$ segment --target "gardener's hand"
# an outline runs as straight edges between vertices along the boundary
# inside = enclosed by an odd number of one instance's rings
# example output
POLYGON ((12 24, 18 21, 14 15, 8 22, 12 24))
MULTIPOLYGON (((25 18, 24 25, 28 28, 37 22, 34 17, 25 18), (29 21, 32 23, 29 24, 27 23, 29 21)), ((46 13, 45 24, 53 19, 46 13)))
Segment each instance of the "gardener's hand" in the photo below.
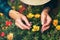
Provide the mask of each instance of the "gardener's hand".
POLYGON ((16 26, 17 26, 22 29, 30 29, 30 25, 31 26, 26 17, 22 14, 16 11, 12 10, 10 10, 9 15, 9 16, 15 20, 15 22, 16 26), (22 22, 23 20, 25 23, 25 24, 22 22))
POLYGON ((42 26, 41 31, 42 33, 48 29, 49 29, 51 21, 52 21, 51 17, 49 16, 47 10, 46 9, 42 11, 41 16, 41 20, 42 26))

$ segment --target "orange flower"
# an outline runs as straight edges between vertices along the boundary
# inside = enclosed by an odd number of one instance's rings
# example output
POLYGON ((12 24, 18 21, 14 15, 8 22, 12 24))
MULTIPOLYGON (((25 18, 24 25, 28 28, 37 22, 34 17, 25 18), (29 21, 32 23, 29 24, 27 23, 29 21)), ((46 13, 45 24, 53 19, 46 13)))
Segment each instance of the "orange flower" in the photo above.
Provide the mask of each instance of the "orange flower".
POLYGON ((58 30, 60 30, 60 25, 57 25, 56 28, 58 30))
POLYGON ((36 15, 33 17, 38 18, 40 17, 40 14, 36 13, 38 14, 34 14, 36 15))
POLYGON ((58 20, 56 19, 54 20, 53 21, 53 25, 56 26, 58 25, 58 20))
POLYGON ((7 39, 9 40, 13 40, 13 33, 9 33, 7 36, 7 39))

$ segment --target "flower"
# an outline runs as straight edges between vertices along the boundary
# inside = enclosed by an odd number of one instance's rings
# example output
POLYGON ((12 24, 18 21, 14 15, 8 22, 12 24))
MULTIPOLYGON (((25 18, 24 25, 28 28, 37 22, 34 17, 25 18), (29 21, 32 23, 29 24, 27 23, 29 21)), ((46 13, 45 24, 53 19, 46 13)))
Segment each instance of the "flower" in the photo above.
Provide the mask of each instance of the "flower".
POLYGON ((33 18, 34 16, 34 14, 30 13, 28 13, 27 17, 29 18, 33 18))
POLYGON ((7 26, 3 26, 2 29, 3 30, 7 29, 9 27, 7 26))
POLYGON ((12 6, 12 9, 15 10, 15 6, 12 6))
POLYGON ((9 33, 7 36, 7 39, 9 40, 13 40, 13 33, 9 33))
POLYGON ((21 13, 25 10, 26 10, 25 6, 20 5, 19 7, 22 7, 17 11, 21 13))
POLYGON ((58 20, 56 19, 54 20, 53 21, 53 25, 56 26, 58 25, 58 20))
POLYGON ((38 14, 34 14, 36 15, 33 17, 38 18, 40 17, 40 14, 36 13, 38 14))
POLYGON ((2 27, 2 30, 6 29, 4 28, 6 27, 2 27))
POLYGON ((5 33, 3 31, 0 36, 3 37, 5 36, 5 33))
POLYGON ((10 21, 6 21, 6 26, 11 26, 12 24, 12 22, 10 21))
POLYGON ((39 31, 40 30, 40 26, 34 25, 33 26, 32 32, 33 31, 34 32, 35 31, 39 31))
POLYGON ((3 13, 0 13, 0 16, 3 16, 3 13))
POLYGON ((19 4, 19 8, 22 8, 24 6, 20 5, 19 4))
POLYGON ((9 28, 7 27, 6 25, 5 29, 9 28))
POLYGON ((60 30, 60 25, 57 25, 56 28, 58 30, 60 30))

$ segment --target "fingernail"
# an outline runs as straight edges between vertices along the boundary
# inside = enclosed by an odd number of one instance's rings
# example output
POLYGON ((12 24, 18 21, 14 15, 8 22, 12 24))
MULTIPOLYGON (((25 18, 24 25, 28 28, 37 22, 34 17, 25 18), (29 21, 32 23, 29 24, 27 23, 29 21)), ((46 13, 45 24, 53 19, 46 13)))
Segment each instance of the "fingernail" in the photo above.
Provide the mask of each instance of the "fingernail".
POLYGON ((29 26, 31 26, 31 23, 28 23, 30 24, 26 24, 29 26))
POLYGON ((31 25, 32 24, 28 24, 29 28, 31 25))
POLYGON ((43 33, 43 30, 41 28, 41 33, 43 33))
POLYGON ((32 22, 29 23, 32 24, 32 22))
POLYGON ((41 22, 42 25, 45 23, 41 22))
POLYGON ((43 31, 40 32, 43 33, 43 31))
POLYGON ((29 24, 29 28, 31 25, 33 24, 29 24))
POLYGON ((42 33, 43 33, 42 29, 41 32, 42 33))

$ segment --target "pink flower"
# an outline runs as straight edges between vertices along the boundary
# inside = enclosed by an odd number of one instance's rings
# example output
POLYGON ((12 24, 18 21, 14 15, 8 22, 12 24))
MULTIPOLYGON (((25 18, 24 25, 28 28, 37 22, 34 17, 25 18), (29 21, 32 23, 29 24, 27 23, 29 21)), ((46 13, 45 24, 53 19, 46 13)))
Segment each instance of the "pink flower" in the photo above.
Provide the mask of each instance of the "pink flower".
POLYGON ((0 36, 3 37, 5 36, 5 33, 3 31, 0 36))

